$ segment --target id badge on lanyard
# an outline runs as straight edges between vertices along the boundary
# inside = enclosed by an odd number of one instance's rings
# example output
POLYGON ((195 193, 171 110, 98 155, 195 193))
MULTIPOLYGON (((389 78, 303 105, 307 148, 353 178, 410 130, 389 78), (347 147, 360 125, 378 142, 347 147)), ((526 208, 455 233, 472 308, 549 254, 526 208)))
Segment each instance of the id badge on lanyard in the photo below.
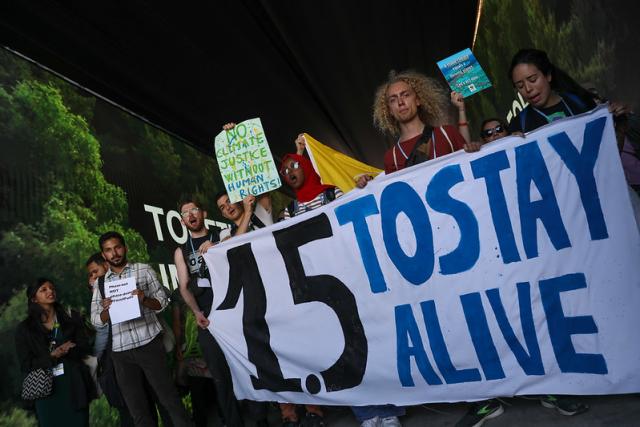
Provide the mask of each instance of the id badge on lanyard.
MULTIPOLYGON (((50 345, 50 351, 52 351, 56 343, 57 337, 59 330, 60 326, 56 318, 54 321, 53 331, 53 336, 50 345)), ((60 362, 60 363, 52 368, 52 375, 55 376, 59 376, 64 374, 64 367, 62 362, 60 362)))
POLYGON ((55 376, 60 376, 64 374, 64 367, 62 362, 60 362, 60 363, 52 368, 52 374, 55 378, 55 376))

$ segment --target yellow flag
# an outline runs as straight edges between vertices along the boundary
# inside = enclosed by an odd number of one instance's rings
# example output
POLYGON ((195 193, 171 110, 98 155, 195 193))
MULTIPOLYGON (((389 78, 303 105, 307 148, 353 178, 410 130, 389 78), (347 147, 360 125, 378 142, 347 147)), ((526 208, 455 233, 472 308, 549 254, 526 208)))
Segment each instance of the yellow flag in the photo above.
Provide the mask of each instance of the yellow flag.
POLYGON ((315 170, 321 178, 322 184, 329 184, 337 186, 345 193, 351 190, 355 187, 355 181, 363 174, 375 176, 383 171, 361 162, 350 157, 321 143, 309 135, 305 133, 304 136, 306 143, 306 147, 315 170))

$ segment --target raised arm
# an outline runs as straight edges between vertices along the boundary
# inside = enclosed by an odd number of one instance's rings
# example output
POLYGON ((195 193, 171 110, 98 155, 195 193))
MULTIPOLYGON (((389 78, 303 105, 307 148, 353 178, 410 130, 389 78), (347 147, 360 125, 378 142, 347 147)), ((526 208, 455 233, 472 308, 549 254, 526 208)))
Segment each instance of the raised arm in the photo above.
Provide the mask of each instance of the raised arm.
POLYGON ((460 133, 463 137, 467 143, 471 143, 471 137, 468 123, 466 113, 464 100, 463 95, 457 92, 453 91, 451 93, 451 102, 453 106, 457 108, 458 114, 458 129, 460 133))

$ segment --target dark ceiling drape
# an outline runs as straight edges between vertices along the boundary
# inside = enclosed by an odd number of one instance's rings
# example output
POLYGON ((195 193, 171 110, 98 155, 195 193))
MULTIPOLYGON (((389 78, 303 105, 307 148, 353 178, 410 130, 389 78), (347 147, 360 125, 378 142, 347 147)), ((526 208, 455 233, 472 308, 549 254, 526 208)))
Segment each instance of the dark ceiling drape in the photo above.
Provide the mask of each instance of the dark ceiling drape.
POLYGON ((225 122, 261 116, 273 153, 278 156, 293 150, 293 140, 299 132, 306 131, 327 144, 370 163, 380 165, 387 141, 372 127, 371 108, 374 90, 391 69, 413 68, 438 77, 435 61, 471 45, 478 1, 391 1, 227 0, 204 2, 106 1, 39 1, 6 1, 0 7, 0 43, 24 55, 112 101, 210 154, 214 137, 225 122))

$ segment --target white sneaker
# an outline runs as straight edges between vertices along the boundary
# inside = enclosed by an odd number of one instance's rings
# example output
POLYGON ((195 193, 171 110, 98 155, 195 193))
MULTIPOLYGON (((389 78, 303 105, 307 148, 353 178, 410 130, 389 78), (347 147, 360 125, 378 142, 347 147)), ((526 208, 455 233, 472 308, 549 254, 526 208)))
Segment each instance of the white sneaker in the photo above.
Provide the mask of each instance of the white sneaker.
POLYGON ((372 418, 366 420, 361 423, 361 427, 381 427, 383 426, 382 421, 377 415, 376 417, 372 418))
POLYGON ((401 424, 397 416, 390 416, 392 417, 387 417, 382 419, 381 422, 381 426, 384 427, 401 427, 401 424))

